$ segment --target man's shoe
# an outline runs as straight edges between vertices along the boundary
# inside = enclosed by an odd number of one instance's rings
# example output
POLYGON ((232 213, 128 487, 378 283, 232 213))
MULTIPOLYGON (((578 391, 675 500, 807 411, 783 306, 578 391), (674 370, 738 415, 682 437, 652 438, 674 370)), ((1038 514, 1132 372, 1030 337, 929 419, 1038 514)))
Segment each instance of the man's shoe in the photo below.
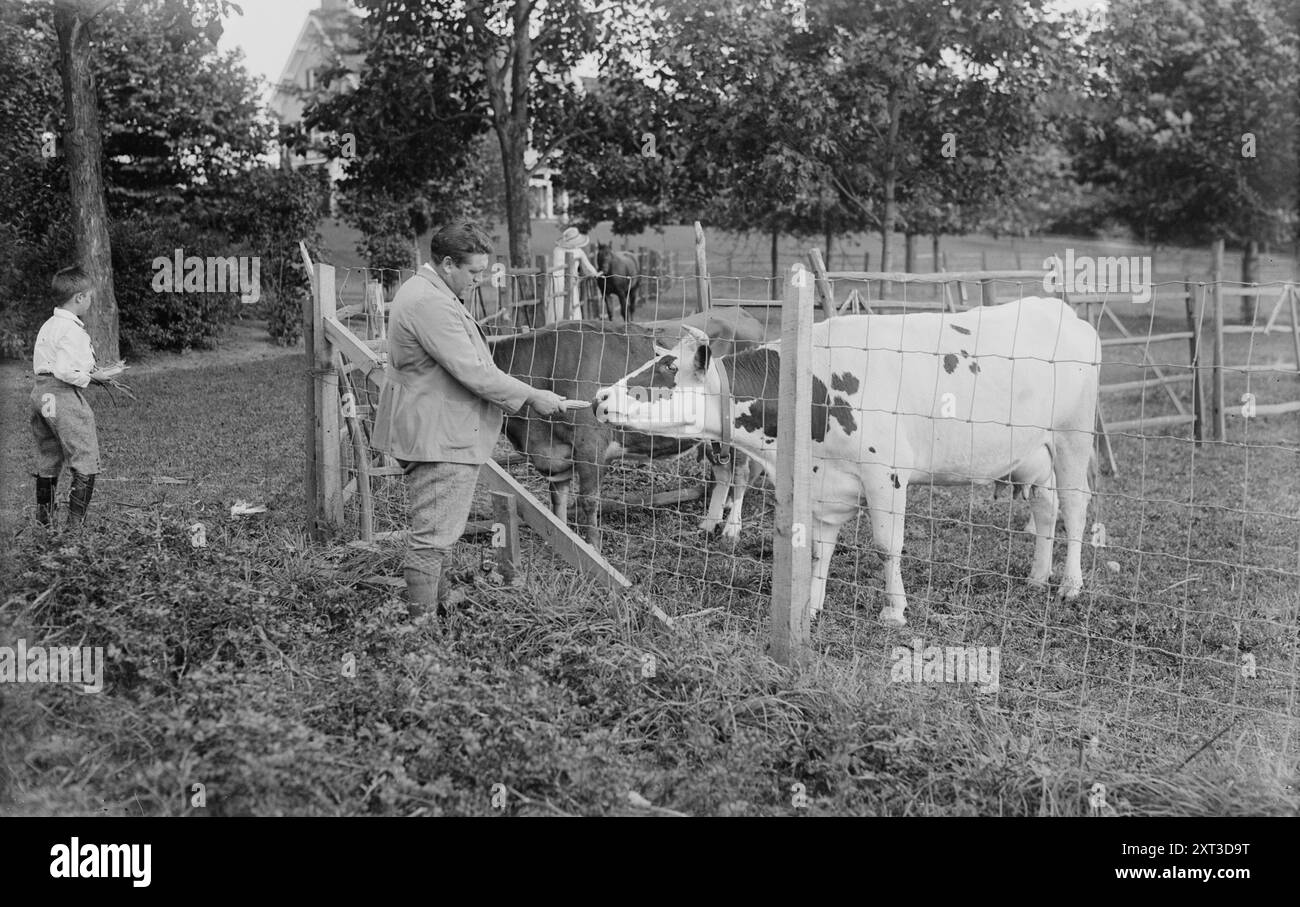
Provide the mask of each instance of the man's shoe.
POLYGON ((406 584, 406 597, 412 613, 420 613, 435 608, 438 603, 439 574, 409 567, 404 570, 406 584))

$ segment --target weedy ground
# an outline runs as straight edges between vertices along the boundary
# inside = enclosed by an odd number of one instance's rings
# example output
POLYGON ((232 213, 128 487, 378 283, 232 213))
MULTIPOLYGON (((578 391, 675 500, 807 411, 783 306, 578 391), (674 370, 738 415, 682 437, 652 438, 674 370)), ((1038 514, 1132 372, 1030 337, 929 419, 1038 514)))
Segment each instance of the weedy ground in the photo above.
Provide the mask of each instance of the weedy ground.
MULTIPOLYGON (((1228 442, 1195 447, 1182 427, 1166 439, 1114 438, 1119 475, 1103 478, 1090 520, 1106 525, 1105 545, 1085 548, 1085 596, 1067 605, 1023 585, 1032 541, 1021 532, 1026 504, 992 499, 989 490, 916 489, 911 498, 904 575, 911 597, 908 628, 891 631, 876 624, 881 584, 865 521, 846 528, 834 560, 827 612, 813 631, 814 661, 797 675, 766 657, 772 500, 763 489, 751 492, 743 537, 735 547, 697 533, 700 503, 653 510, 608 504, 605 554, 675 620, 668 628, 639 601, 608 594, 559 564, 526 533, 524 585, 513 590, 479 583, 466 606, 440 628, 411 620, 389 580, 400 575, 401 546, 312 545, 302 536, 302 356, 287 355, 250 363, 135 376, 136 403, 96 400, 106 461, 89 532, 48 537, 29 521, 25 435, 5 432, 5 563, 0 644, 104 646, 107 664, 104 692, 89 695, 67 685, 0 684, 0 811, 10 814, 625 814, 1088 815, 1092 785, 1105 784, 1108 808, 1122 815, 1295 815, 1300 468, 1295 416, 1229 420, 1228 442), (921 645, 999 647, 999 685, 890 682, 897 648, 921 645), (266 514, 231 518, 236 500, 268 506, 266 514), (191 546, 192 523, 205 523, 207 547, 191 546)), ((1159 391, 1108 400, 1107 417, 1171 411, 1159 391)), ((610 498, 645 489, 651 470, 624 465, 610 469, 610 498)), ((1273 381, 1253 376, 1259 403, 1298 393, 1294 376, 1273 381)), ((22 415, 26 387, 15 377, 3 391, 6 425, 22 415)), ((458 566, 472 570, 492 554, 485 538, 458 546, 458 566)), ((389 480, 380 515, 400 520, 400 482, 389 480)), ((676 481, 677 464, 653 470, 658 488, 676 481)))

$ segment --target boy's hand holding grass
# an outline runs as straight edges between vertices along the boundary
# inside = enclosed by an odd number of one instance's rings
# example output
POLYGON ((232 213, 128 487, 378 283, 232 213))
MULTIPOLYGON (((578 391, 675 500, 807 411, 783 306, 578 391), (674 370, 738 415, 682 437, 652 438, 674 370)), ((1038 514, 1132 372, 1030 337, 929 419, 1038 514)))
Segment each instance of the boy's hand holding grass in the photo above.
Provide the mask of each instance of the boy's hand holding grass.
POLYGON ((106 383, 122 374, 126 367, 124 359, 112 365, 102 367, 98 367, 91 371, 90 376, 92 380, 102 383, 106 383))
POLYGON ((92 370, 90 374, 92 381, 110 388, 120 391, 132 400, 136 399, 129 386, 119 381, 118 377, 127 367, 124 360, 120 360, 112 365, 92 370))

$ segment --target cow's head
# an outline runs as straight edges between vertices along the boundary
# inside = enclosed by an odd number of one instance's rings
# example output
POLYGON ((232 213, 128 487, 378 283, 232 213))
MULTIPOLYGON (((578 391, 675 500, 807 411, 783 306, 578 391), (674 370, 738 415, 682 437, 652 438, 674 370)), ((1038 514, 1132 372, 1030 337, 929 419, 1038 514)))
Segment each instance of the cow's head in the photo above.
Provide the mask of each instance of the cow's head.
POLYGON ((723 408, 731 402, 723 399, 724 372, 711 353, 709 337, 697 328, 683 326, 684 336, 672 349, 656 345, 654 358, 616 383, 598 391, 592 403, 598 420, 645 433, 697 439, 718 439, 722 438, 723 408))

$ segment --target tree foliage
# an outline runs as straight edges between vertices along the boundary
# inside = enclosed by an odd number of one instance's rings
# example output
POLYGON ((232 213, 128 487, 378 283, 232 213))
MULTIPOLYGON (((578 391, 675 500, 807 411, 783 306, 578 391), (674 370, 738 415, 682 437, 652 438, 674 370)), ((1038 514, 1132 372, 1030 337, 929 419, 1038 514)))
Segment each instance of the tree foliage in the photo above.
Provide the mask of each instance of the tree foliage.
POLYGON ((1148 241, 1202 243, 1219 238, 1238 244, 1253 240, 1279 240, 1297 204, 1298 95, 1300 91, 1300 60, 1294 7, 1271 0, 1115 0, 1098 42, 1101 66, 1100 91, 1088 122, 1078 130, 1082 175, 1113 191, 1117 215, 1148 241))
MULTIPOLYGON (((481 135, 490 131, 498 142, 511 257, 519 265, 529 257, 528 180, 531 171, 565 146, 571 137, 566 129, 581 95, 572 72, 584 55, 595 49, 601 15, 582 0, 558 0, 541 5, 525 0, 436 0, 420 4, 395 4, 380 0, 360 0, 368 15, 346 26, 365 63, 356 68, 357 89, 313 102, 306 117, 308 126, 356 137, 356 156, 346 161, 352 217, 366 231, 401 222, 403 211, 411 215, 410 230, 413 236, 421 222, 441 222, 464 215, 483 216, 491 179, 481 170, 481 135), (540 158, 529 166, 524 159, 530 141, 540 158)), ((342 66, 327 76, 335 80, 345 74, 342 66)))

